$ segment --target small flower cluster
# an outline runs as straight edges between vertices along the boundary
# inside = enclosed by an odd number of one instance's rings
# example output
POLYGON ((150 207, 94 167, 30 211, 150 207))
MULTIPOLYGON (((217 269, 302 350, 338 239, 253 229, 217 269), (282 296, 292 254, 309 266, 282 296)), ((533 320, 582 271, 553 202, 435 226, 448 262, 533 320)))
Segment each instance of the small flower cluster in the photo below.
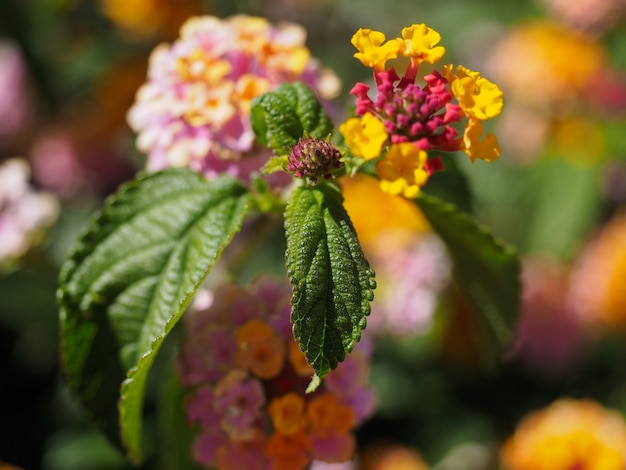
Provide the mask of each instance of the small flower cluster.
POLYGON ((358 82, 350 92, 356 96, 356 118, 351 118, 339 127, 350 151, 354 156, 369 160, 384 155, 378 162, 376 167, 383 191, 393 194, 401 194, 409 199, 415 197, 432 172, 442 168, 438 158, 429 159, 427 151, 464 151, 473 162, 477 158, 492 162, 500 156, 500 149, 496 137, 489 132, 483 137, 483 122, 500 114, 503 104, 503 94, 497 86, 476 72, 461 66, 445 65, 440 73, 437 69, 422 77, 425 84, 420 86, 416 81, 420 64, 426 62, 433 64, 441 59, 446 50, 439 45, 440 34, 423 24, 415 24, 402 30, 402 37, 386 41, 383 33, 367 29, 359 29, 351 40, 358 51, 355 55, 364 65, 373 68, 377 94, 373 101, 368 95, 370 86, 358 82), (410 61, 405 74, 401 78, 394 68, 385 69, 387 61, 405 56, 410 61), (462 136, 455 127, 463 126, 462 136))
POLYGON ((308 84, 325 100, 338 91, 338 80, 332 73, 321 69, 305 46, 305 31, 297 25, 289 24, 274 27, 262 18, 239 15, 222 20, 212 16, 192 17, 181 28, 180 38, 172 46, 162 45, 156 48, 150 59, 148 82, 139 89, 135 103, 128 113, 129 124, 139 134, 137 144, 139 149, 149 154, 148 169, 159 170, 168 167, 188 166, 210 178, 225 172, 247 181, 251 172, 258 170, 270 157, 269 151, 256 146, 249 118, 251 102, 258 95, 270 91, 280 83, 299 80, 308 84))
POLYGON ((587 469, 620 470, 626 468, 626 420, 616 411, 608 410, 596 402, 586 399, 578 400, 560 399, 549 406, 526 417, 518 427, 515 433, 503 446, 501 452, 502 462, 506 470, 558 470, 587 469))
POLYGON ((367 355, 363 349, 357 349, 324 378, 322 385, 313 393, 304 394, 313 372, 292 336, 290 320, 290 290, 288 286, 268 278, 258 278, 247 290, 232 284, 221 285, 210 298, 198 297, 195 310, 188 316, 187 333, 181 345, 179 372, 182 384, 190 391, 187 407, 188 420, 200 427, 194 443, 194 459, 201 464, 219 469, 243 468, 251 470, 299 470, 307 468, 313 459, 329 462, 343 462, 351 459, 356 448, 352 430, 373 411, 373 393, 365 384, 368 373, 367 355))
POLYGON ((308 178, 311 182, 315 183, 320 176, 326 179, 331 179, 333 171, 344 166, 340 160, 342 156, 340 151, 332 144, 326 140, 309 137, 303 137, 299 141, 293 148, 288 158, 289 163, 287 167, 288 171, 293 173, 297 178, 308 178))
POLYGON ((33 189, 29 183, 30 169, 26 161, 19 159, 10 159, 0 164, 0 267, 22 256, 36 241, 41 232, 55 221, 59 212, 59 205, 57 199, 51 194, 33 189))

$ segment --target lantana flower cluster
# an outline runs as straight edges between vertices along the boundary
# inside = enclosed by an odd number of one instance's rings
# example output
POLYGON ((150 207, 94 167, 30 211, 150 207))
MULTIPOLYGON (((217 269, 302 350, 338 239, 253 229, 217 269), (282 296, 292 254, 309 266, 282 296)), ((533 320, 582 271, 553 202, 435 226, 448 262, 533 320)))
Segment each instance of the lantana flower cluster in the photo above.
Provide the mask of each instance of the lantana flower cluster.
POLYGON ((339 81, 333 73, 320 67, 305 45, 306 33, 302 27, 288 23, 275 27, 263 18, 239 15, 222 20, 214 16, 192 17, 181 27, 180 38, 171 45, 162 44, 154 50, 150 58, 148 80, 138 91, 135 103, 128 113, 128 123, 138 134, 137 147, 149 155, 148 170, 158 170, 170 167, 188 166, 210 178, 225 172, 246 181, 251 173, 261 168, 270 156, 269 150, 256 145, 249 118, 251 102, 257 95, 270 91, 282 82, 302 81, 316 91, 322 100, 331 98, 339 90, 339 81))
POLYGON ((351 39, 358 52, 353 55, 373 71, 377 94, 373 99, 368 95, 370 88, 366 83, 357 83, 350 92, 356 97, 356 117, 349 119, 339 127, 351 154, 369 161, 382 155, 376 167, 382 189, 391 194, 400 194, 408 198, 414 198, 433 172, 442 168, 441 160, 428 154, 432 151, 464 151, 473 162, 476 158, 491 162, 500 156, 500 147, 493 133, 484 133, 483 122, 499 115, 503 106, 503 94, 497 86, 476 72, 462 66, 445 65, 440 72, 436 69, 422 77, 417 77, 422 62, 434 64, 444 56, 445 48, 437 45, 442 37, 436 31, 423 24, 415 24, 402 30, 402 37, 386 41, 383 33, 367 29, 359 29, 351 39), (387 61, 402 58, 410 60, 405 72, 401 77, 394 67, 387 68, 387 61), (424 80, 422 85, 417 78, 424 80))
POLYGON ((0 164, 0 269, 25 254, 31 246, 39 241, 43 232, 56 221, 60 208, 59 202, 55 196, 44 191, 40 191, 31 186, 29 181, 31 173, 29 165, 24 159, 12 158, 0 164))
POLYGON ((506 470, 526 470, 587 469, 620 470, 626 467, 626 422, 621 414, 616 411, 607 409, 600 404, 589 399, 574 400, 565 398, 556 401, 544 409, 530 414, 520 424, 513 435, 504 444, 501 450, 501 459, 506 470))
POLYGON ((344 462, 352 459, 355 448, 354 428, 373 412, 374 400, 372 391, 365 385, 368 374, 368 356, 365 342, 324 378, 322 385, 313 393, 304 394, 313 372, 292 335, 290 318, 290 286, 263 276, 246 289, 233 284, 223 284, 214 291, 212 296, 199 296, 194 311, 187 316, 186 335, 182 343, 178 369, 182 384, 189 392, 186 408, 188 420, 199 427, 192 454, 197 462, 208 467, 220 469, 244 468, 251 470, 304 470, 315 459, 327 462, 344 462))

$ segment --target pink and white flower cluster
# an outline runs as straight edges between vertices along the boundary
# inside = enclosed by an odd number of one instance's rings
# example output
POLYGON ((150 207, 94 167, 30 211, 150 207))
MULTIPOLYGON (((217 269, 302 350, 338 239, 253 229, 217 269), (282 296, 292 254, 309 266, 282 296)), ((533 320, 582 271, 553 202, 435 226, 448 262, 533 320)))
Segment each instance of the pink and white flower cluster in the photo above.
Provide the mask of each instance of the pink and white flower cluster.
POLYGON ((200 464, 220 470, 236 468, 251 470, 304 470, 315 459, 327 462, 345 462, 352 459, 355 449, 353 430, 373 412, 374 398, 372 390, 366 386, 369 366, 367 344, 363 343, 325 377, 321 386, 314 393, 304 394, 313 372, 292 336, 290 320, 290 289, 288 285, 262 276, 246 289, 230 283, 222 285, 210 295, 205 293, 198 296, 193 309, 186 318, 186 334, 181 344, 178 368, 181 382, 188 392, 186 407, 188 420, 199 428, 193 447, 194 459, 200 464))
POLYGON ((42 231, 57 219, 59 211, 59 203, 53 195, 42 191, 35 190, 29 183, 30 173, 30 167, 25 160, 14 158, 0 164, 0 267, 22 256, 37 240, 42 231))
POLYGON ((331 71, 322 70, 305 45, 306 33, 301 26, 286 23, 275 27, 262 18, 239 15, 223 19, 211 16, 192 17, 181 27, 180 38, 172 45, 162 44, 155 49, 150 58, 148 82, 139 89, 135 103, 128 113, 128 123, 138 134, 137 147, 149 155, 148 170, 158 170, 170 167, 188 166, 210 178, 224 171, 246 181, 251 173, 261 167, 269 156, 268 150, 255 146, 255 138, 249 120, 251 102, 253 98, 272 89, 283 82, 303 81, 312 87, 322 99, 328 99, 338 92, 340 82, 331 71))

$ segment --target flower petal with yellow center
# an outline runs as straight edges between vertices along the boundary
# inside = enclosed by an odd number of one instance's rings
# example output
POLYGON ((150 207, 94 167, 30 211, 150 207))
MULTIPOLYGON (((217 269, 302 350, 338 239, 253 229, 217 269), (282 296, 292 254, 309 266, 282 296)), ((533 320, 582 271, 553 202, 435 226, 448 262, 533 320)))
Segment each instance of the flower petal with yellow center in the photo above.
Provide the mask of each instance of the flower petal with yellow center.
POLYGON ((381 179, 380 184, 380 189, 389 194, 396 195, 401 195, 409 199, 415 198, 418 194, 421 186, 425 184, 428 178, 428 173, 425 169, 425 165, 427 161, 427 153, 409 142, 403 142, 391 146, 384 159, 378 162, 376 169, 377 173, 381 179))
POLYGON ((367 112, 360 118, 351 118, 342 124, 339 129, 345 140, 345 144, 353 155, 369 160, 379 156, 382 148, 388 138, 387 132, 383 124, 374 114, 367 112))

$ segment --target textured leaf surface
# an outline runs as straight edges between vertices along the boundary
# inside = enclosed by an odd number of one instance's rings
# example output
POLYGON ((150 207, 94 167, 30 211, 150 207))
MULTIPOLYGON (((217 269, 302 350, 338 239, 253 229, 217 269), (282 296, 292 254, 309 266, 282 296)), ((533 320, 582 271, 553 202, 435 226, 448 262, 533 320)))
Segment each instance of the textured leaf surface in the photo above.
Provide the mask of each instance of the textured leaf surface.
POLYGON ((306 85, 300 82, 280 84, 274 91, 257 97, 252 101, 251 116, 252 126, 259 142, 275 151, 279 155, 288 153, 290 148, 298 142, 305 132, 316 138, 323 138, 332 132, 332 124, 327 114, 311 89, 306 85))
POLYGON ((293 286, 292 317, 295 337, 317 375, 321 378, 337 366, 360 338, 362 330, 365 326, 375 285, 374 274, 364 256, 351 222, 342 204, 343 199, 337 187, 330 185, 322 184, 314 187, 300 187, 295 190, 286 210, 285 218, 287 241, 286 261, 289 278, 293 286))
POLYGON ((415 202, 447 247, 454 264, 454 275, 458 285, 466 296, 482 327, 483 343, 486 347, 486 360, 492 363, 497 359, 503 348, 509 344, 517 315, 520 291, 519 272, 519 261, 514 251, 493 237, 486 228, 477 225, 475 221, 452 205, 430 196, 421 193, 415 202))
POLYGON ((61 272, 58 296, 60 308, 63 364, 69 386, 82 404, 88 417, 116 444, 125 446, 134 460, 141 460, 141 415, 147 374, 162 341, 177 321, 197 288, 241 225, 248 201, 246 189, 229 177, 209 182, 187 169, 176 169, 144 176, 127 185, 108 201, 78 242, 61 272))

